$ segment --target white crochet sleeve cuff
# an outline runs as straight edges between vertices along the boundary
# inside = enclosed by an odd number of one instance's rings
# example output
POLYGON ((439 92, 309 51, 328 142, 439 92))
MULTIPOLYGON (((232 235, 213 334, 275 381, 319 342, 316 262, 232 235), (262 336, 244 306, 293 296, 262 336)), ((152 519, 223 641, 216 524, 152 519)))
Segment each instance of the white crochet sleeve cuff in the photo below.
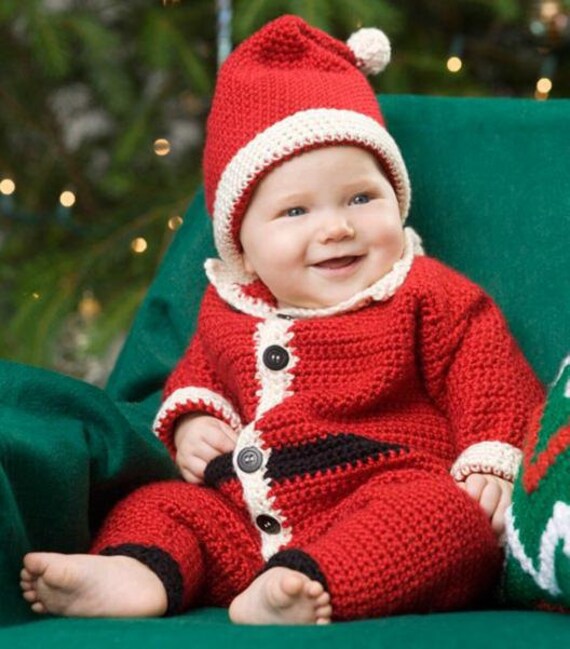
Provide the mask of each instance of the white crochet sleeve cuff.
POLYGON ((522 451, 507 443, 496 441, 487 441, 472 445, 465 449, 457 459, 453 465, 450 472, 455 481, 463 481, 472 473, 492 474, 512 482, 516 477, 522 458, 522 451))
POLYGON ((193 412, 201 412, 210 414, 228 423, 238 433, 242 427, 241 419, 230 402, 219 394, 206 388, 194 387, 186 387, 175 390, 162 404, 153 424, 153 429, 156 435, 160 436, 169 430, 174 422, 181 416, 193 412))

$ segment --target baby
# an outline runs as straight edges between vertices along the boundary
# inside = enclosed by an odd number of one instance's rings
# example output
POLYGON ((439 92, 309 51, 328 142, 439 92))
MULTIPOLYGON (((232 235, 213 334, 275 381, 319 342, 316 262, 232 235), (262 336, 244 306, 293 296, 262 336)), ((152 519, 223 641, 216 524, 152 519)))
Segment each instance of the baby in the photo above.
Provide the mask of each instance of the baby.
POLYGON ((27 554, 22 573, 22 592, 34 611, 74 616, 149 616, 177 613, 199 605, 229 606, 230 619, 239 623, 317 623, 401 613, 450 610, 474 605, 492 590, 502 565, 497 535, 501 533, 527 421, 544 393, 509 333, 501 313, 480 288, 441 263, 424 255, 417 234, 403 225, 409 209, 410 183, 399 149, 385 127, 374 93, 362 73, 382 70, 389 58, 389 44, 379 30, 360 30, 344 45, 292 16, 283 16, 253 35, 232 54, 221 69, 208 125, 204 162, 206 196, 220 258, 205 264, 210 284, 203 299, 196 334, 168 381, 154 428, 175 458, 185 480, 149 484, 117 505, 103 525, 89 555, 27 554))

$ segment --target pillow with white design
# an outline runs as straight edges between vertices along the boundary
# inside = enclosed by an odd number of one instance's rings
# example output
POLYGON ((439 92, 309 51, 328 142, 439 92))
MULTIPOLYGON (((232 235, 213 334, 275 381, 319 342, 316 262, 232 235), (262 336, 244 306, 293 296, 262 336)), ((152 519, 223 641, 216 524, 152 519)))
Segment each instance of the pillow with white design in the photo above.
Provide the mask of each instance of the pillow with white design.
POLYGON ((507 604, 570 612, 570 355, 563 363, 556 379, 550 389, 544 408, 537 412, 528 434, 523 451, 523 461, 516 480, 513 495, 513 502, 507 513, 506 534, 506 559, 502 591, 507 604))

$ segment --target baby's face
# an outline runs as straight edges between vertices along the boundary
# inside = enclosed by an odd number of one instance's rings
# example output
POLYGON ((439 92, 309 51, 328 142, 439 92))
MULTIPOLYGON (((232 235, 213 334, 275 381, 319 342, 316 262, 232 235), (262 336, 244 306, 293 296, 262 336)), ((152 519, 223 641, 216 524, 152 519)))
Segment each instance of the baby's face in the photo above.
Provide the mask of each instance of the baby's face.
POLYGON ((372 155, 364 150, 353 146, 333 146, 306 152, 282 164, 269 173, 258 185, 244 217, 240 235, 246 270, 258 276, 276 298, 280 307, 320 308, 336 305, 373 284, 390 270, 403 253, 404 236, 397 199, 394 191, 372 155))

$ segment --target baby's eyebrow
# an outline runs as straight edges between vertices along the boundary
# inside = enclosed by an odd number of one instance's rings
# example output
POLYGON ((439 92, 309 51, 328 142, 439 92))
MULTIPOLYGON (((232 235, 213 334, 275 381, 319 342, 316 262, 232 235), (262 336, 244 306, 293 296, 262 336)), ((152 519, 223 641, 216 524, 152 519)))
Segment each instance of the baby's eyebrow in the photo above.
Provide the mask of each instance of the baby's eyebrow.
POLYGON ((307 193, 299 192, 295 192, 293 193, 285 193, 281 195, 277 195, 274 201, 280 205, 295 206, 300 205, 308 199, 307 193))
POLYGON ((365 189, 374 189, 379 191, 381 189, 381 185, 375 178, 368 176, 363 176, 352 179, 349 179, 341 183, 340 189, 347 191, 355 191, 365 189))

